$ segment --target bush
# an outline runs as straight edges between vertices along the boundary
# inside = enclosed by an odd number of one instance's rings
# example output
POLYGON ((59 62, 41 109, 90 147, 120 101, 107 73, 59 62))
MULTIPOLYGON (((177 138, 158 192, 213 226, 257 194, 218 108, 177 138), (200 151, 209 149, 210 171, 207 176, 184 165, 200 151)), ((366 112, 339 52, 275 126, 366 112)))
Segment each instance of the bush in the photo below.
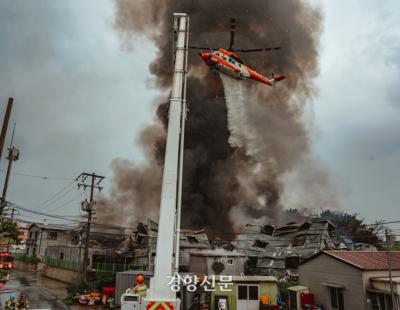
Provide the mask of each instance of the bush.
POLYGON ((288 281, 286 282, 278 282, 278 288, 281 300, 286 301, 288 301, 288 295, 289 297, 288 288, 294 286, 295 286, 299 284, 297 281, 288 281))
POLYGON ((215 261, 212 265, 212 269, 216 275, 218 275, 222 273, 225 268, 225 265, 221 262, 215 261))

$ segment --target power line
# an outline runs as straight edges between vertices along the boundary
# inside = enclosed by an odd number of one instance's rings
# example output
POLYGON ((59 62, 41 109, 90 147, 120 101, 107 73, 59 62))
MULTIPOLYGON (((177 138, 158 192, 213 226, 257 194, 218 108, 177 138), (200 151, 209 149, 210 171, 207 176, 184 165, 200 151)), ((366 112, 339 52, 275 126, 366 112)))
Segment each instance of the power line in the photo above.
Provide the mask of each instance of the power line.
POLYGON ((10 205, 16 208, 17 209, 30 213, 40 215, 47 217, 55 218, 64 220, 69 221, 80 223, 86 223, 85 221, 81 221, 72 219, 64 218, 66 217, 56 215, 52 215, 45 213, 37 211, 36 211, 26 208, 23 207, 10 202, 6 202, 10 205))
MULTIPOLYGON (((45 180, 49 180, 66 181, 72 181, 74 180, 70 178, 58 177, 52 177, 37 175, 22 173, 14 172, 10 174, 13 175, 22 176, 24 177, 37 178, 45 180)), ((1 174, 2 173, 6 173, 6 170, 0 169, 1 174)))
POLYGON ((60 205, 54 208, 48 210, 45 212, 52 212, 58 210, 72 202, 77 200, 77 199, 82 197, 82 193, 80 193, 80 194, 67 201, 60 205))
POLYGON ((49 205, 58 201, 64 197, 75 189, 74 185, 75 180, 64 187, 53 195, 43 203, 35 207, 38 211, 45 209, 49 205))
MULTIPOLYGON (((9 202, 6 203, 18 209, 29 213, 38 214, 47 217, 62 219, 69 221, 72 221, 80 223, 86 223, 86 221, 82 221, 70 219, 66 218, 66 216, 54 215, 44 213, 37 210, 34 210, 9 202)), ((210 235, 225 235, 223 234, 232 235, 257 235, 264 234, 261 232, 227 232, 229 231, 221 232, 208 232, 204 231, 205 234, 210 235)), ((137 228, 121 226, 112 225, 103 223, 93 223, 94 226, 99 226, 111 228, 118 228, 132 230, 137 230, 137 228)), ((400 219, 396 221, 392 221, 370 224, 363 224, 366 226, 372 226, 390 224, 396 223, 400 223, 400 219)), ((356 238, 371 238, 371 236, 360 236, 356 238)), ((393 234, 390 236, 400 236, 400 235, 393 234)))

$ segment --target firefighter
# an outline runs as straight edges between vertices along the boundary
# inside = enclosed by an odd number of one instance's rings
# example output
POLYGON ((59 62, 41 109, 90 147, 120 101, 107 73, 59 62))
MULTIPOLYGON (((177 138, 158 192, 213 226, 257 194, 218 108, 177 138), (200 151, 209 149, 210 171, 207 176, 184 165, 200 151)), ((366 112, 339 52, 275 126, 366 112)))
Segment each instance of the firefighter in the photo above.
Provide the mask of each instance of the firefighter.
POLYGON ((146 297, 147 291, 147 285, 145 284, 145 280, 144 275, 140 274, 139 273, 136 277, 136 284, 134 288, 133 289, 134 292, 139 295, 141 299, 145 297, 146 297))
POLYGON ((6 302, 5 305, 5 309, 8 310, 14 310, 16 305, 15 303, 15 299, 12 295, 6 302))
POLYGON ((28 309, 28 302, 26 297, 22 294, 21 294, 18 300, 17 305, 17 309, 25 310, 28 309))

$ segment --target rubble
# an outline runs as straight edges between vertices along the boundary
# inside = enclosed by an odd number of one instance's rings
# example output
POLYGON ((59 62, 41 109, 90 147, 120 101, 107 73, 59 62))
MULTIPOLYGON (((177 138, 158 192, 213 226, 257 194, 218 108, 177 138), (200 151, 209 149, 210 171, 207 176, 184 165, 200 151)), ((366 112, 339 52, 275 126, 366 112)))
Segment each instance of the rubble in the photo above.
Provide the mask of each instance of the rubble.
POLYGON ((292 222, 282 226, 276 226, 268 225, 264 226, 254 225, 247 225, 243 231, 233 243, 237 251, 244 254, 249 257, 245 267, 246 274, 271 275, 282 277, 288 275, 295 276, 297 268, 301 261, 310 257, 321 251, 326 250, 337 249, 333 241, 335 227, 330 221, 324 220, 322 221, 308 221, 300 223, 296 223, 292 222))

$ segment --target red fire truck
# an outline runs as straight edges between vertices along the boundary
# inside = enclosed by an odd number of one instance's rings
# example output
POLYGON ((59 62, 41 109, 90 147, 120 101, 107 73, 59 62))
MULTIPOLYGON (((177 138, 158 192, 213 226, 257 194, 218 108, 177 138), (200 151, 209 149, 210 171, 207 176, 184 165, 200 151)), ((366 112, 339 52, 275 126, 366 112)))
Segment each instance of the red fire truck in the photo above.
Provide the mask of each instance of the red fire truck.
POLYGON ((0 269, 12 269, 13 267, 13 257, 11 253, 7 252, 0 252, 0 269))

